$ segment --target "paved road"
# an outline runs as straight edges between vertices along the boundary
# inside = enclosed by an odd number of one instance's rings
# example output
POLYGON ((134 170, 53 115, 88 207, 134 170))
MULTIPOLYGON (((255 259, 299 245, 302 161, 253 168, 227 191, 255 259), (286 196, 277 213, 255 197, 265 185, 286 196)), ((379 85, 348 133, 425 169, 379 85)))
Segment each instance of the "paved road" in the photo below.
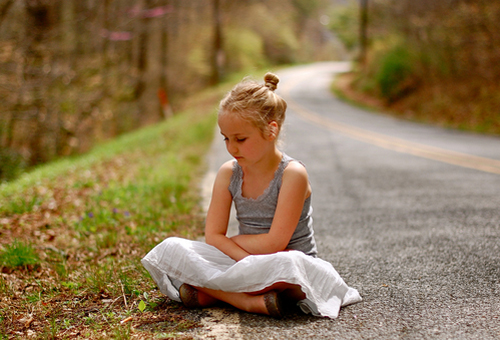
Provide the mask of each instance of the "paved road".
MULTIPOLYGON (((334 74, 345 70, 345 63, 323 63, 288 69, 281 73, 280 92, 289 103, 284 142, 285 152, 307 163, 313 189, 314 222, 320 257, 331 262, 349 285, 358 289, 365 301, 342 309, 339 318, 334 320, 302 316, 280 321, 221 308, 198 312, 208 327, 197 334, 199 338, 264 339, 500 339, 500 138, 465 133, 403 121, 350 106, 334 98, 328 89, 334 74)), ((213 170, 227 158, 221 139, 217 138, 210 162, 213 170)))

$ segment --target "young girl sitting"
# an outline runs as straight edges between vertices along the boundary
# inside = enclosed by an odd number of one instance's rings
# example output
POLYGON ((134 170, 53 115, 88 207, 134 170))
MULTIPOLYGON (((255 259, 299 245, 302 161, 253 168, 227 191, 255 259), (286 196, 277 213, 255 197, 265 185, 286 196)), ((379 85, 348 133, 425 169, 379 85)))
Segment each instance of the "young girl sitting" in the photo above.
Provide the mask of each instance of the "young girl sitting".
POLYGON ((286 102, 274 92, 279 81, 277 75, 266 73, 264 86, 249 80, 241 82, 221 101, 218 118, 218 124, 228 151, 234 159, 222 165, 216 178, 206 219, 205 234, 206 243, 171 237, 162 242, 143 258, 142 262, 163 293, 189 307, 208 307, 222 300, 243 311, 268 315, 278 318, 283 317, 292 305, 297 305, 305 312, 319 316, 338 317, 339 307, 362 300, 356 289, 348 287, 330 264, 316 257, 317 252, 312 225, 311 189, 305 165, 280 151, 277 142, 285 118, 286 102), (231 206, 234 201, 239 225, 239 235, 232 237, 226 236, 231 206))

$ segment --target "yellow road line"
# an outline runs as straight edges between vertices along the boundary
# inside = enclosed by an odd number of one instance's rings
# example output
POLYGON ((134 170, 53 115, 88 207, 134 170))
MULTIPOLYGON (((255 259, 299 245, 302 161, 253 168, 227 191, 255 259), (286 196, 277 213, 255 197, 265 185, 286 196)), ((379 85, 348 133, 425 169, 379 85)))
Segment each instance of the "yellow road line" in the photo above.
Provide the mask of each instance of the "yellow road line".
POLYGON ((315 113, 305 108, 293 100, 287 94, 287 100, 288 106, 306 120, 329 130, 341 133, 353 139, 398 152, 405 153, 450 164, 482 171, 496 174, 500 174, 500 161, 498 160, 471 155, 453 151, 416 143, 366 130, 338 122, 315 113))

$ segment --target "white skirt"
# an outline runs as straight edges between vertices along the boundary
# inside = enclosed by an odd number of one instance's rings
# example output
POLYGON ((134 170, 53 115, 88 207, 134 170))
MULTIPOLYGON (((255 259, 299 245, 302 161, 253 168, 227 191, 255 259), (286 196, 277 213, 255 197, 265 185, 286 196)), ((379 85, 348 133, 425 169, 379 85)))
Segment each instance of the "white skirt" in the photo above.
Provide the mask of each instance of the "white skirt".
POLYGON ((278 282, 284 282, 299 285, 306 296, 305 300, 299 301, 298 305, 306 313, 310 313, 316 316, 336 318, 341 307, 358 302, 362 300, 357 290, 347 286, 343 280, 331 264, 323 260, 306 255, 299 251, 289 251, 266 255, 251 255, 237 262, 214 247, 205 243, 174 237, 169 237, 150 251, 141 261, 143 265, 149 272, 163 294, 176 301, 181 302, 178 289, 183 282, 195 286, 231 292, 254 292, 262 290, 278 282))

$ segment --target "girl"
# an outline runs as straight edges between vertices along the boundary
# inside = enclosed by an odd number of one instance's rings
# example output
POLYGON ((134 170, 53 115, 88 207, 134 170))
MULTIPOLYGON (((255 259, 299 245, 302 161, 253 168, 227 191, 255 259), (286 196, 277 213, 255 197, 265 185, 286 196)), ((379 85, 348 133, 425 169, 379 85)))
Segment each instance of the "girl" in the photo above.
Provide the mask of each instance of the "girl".
POLYGON ((347 286, 330 264, 316 257, 317 252, 312 227, 311 189, 306 169, 303 164, 280 151, 277 142, 285 118, 286 102, 274 92, 279 81, 277 75, 266 73, 264 86, 248 80, 237 85, 220 103, 218 123, 228 151, 234 159, 222 165, 216 178, 206 219, 205 234, 205 243, 176 238, 168 238, 152 250, 142 261, 161 290, 171 298, 182 302, 188 307, 208 307, 221 300, 241 310, 281 318, 296 304, 305 312, 320 316, 337 317, 340 307, 361 300, 357 291, 347 286), (234 201, 239 223, 239 235, 230 238, 226 236, 231 206, 234 201))

